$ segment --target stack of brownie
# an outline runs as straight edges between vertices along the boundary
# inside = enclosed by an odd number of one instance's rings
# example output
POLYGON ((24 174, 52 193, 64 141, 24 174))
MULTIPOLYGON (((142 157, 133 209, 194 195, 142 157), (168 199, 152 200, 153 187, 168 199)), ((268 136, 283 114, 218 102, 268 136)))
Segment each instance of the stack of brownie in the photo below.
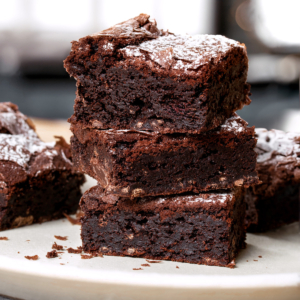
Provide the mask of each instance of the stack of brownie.
POLYGON ((75 100, 74 114, 69 120, 73 134, 71 145, 74 163, 77 168, 96 179, 98 184, 83 195, 80 204, 85 216, 81 219, 83 247, 85 251, 100 251, 107 255, 129 256, 171 260, 202 264, 233 267, 237 252, 245 245, 245 206, 242 188, 257 184, 254 128, 247 127, 247 123, 236 115, 235 111, 250 103, 249 86, 246 82, 248 66, 247 52, 244 45, 221 36, 206 35, 182 36, 158 29, 155 21, 150 21, 148 15, 142 14, 137 17, 72 43, 72 51, 64 62, 67 72, 77 80, 77 96, 75 100))

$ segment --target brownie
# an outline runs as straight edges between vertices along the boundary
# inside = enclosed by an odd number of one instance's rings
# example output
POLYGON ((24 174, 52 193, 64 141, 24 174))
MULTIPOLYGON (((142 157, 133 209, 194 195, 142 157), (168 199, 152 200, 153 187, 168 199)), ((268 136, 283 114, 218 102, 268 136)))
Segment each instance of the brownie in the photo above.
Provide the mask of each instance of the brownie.
POLYGON ((248 186, 259 183, 256 170, 256 154, 254 150, 256 143, 253 127, 247 127, 247 123, 235 114, 218 128, 210 132, 199 134, 161 134, 157 132, 153 132, 126 130, 101 130, 85 128, 81 123, 71 125, 74 135, 71 139, 71 146, 74 165, 79 171, 83 172, 96 179, 102 187, 112 194, 125 197, 131 197, 166 195, 175 194, 192 191, 197 193, 203 191, 232 188, 236 186, 248 186))
POLYGON ((300 176, 300 133, 286 132, 275 130, 268 131, 261 128, 256 130, 258 141, 255 149, 258 154, 257 161, 257 171, 262 184, 255 186, 249 188, 246 193, 246 201, 247 205, 246 218, 246 223, 249 232, 261 232, 276 228, 282 225, 291 223, 299 220, 299 198, 300 176))
POLYGON ((245 228, 244 224, 245 210, 244 197, 240 187, 232 191, 220 191, 215 193, 189 194, 173 196, 137 198, 133 200, 108 194, 98 185, 85 192, 80 202, 80 206, 85 215, 81 218, 82 225, 81 236, 83 244, 83 250, 89 252, 100 251, 105 255, 141 257, 149 259, 164 260, 219 266, 234 267, 238 251, 245 246, 245 228))
POLYGON ((28 225, 34 223, 47 221, 64 217, 63 213, 71 214, 77 211, 78 206, 81 195, 80 187, 84 181, 84 176, 75 170, 71 161, 71 154, 70 147, 60 136, 56 143, 43 143, 36 134, 32 123, 28 118, 18 111, 17 106, 10 103, 0 103, 0 218, 0 230, 28 225))
POLYGON ((149 15, 142 14, 134 18, 92 35, 87 36, 73 42, 70 54, 63 63, 67 71, 77 82, 77 95, 74 108, 75 113, 70 119, 71 123, 82 122, 85 127, 104 129, 128 129, 154 131, 159 131, 163 133, 199 133, 213 129, 224 123, 235 111, 250 103, 249 94, 250 87, 246 82, 248 67, 248 60, 245 45, 220 35, 175 35, 157 28, 156 21, 149 21, 149 15))

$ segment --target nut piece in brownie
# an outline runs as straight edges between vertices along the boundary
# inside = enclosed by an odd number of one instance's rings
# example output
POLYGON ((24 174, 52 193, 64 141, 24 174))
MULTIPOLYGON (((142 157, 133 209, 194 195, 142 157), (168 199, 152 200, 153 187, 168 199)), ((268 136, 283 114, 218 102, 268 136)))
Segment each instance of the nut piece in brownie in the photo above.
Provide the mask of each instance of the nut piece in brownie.
POLYGON ((82 228, 81 235, 83 243, 83 251, 100 251, 105 255, 128 256, 160 260, 169 260, 181 262, 219 266, 234 267, 238 251, 245 246, 245 228, 244 224, 245 210, 244 197, 240 187, 232 191, 199 194, 195 195, 189 194, 173 196, 139 198, 132 200, 105 193, 99 185, 88 190, 81 199, 80 206, 85 215, 81 218, 82 228))
POLYGON ((70 160, 70 148, 63 138, 58 138, 58 142, 54 143, 45 143, 40 140, 33 129, 32 123, 28 118, 18 111, 17 106, 10 103, 0 103, 0 217, 0 230, 17 227, 64 217, 63 213, 71 214, 76 212, 81 195, 80 186, 84 181, 83 175, 75 171, 70 160))
POLYGON ((103 129, 129 129, 155 131, 165 133, 182 132, 197 133, 213 129, 224 123, 234 112, 251 102, 248 96, 250 87, 246 82, 248 66, 248 60, 245 45, 220 35, 175 35, 158 29, 155 21, 150 21, 148 15, 142 14, 134 18, 103 31, 72 42, 72 48, 70 54, 63 63, 67 72, 77 80, 77 96, 74 107, 75 113, 70 119, 70 123, 81 122, 87 127, 103 129))
POLYGON ((78 170, 87 174, 96 179, 109 193, 125 197, 155 196, 181 193, 192 191, 197 193, 203 191, 232 188, 236 186, 249 186, 259 182, 255 168, 256 164, 256 154, 254 150, 256 143, 253 127, 247 127, 247 123, 235 114, 218 128, 212 131, 196 135, 188 134, 162 134, 155 132, 120 130, 108 130, 84 129, 81 123, 71 126, 74 135, 71 139, 71 146, 74 165, 78 170))
POLYGON ((299 198, 300 176, 300 133, 285 132, 277 130, 272 130, 268 131, 261 128, 256 130, 258 141, 255 149, 258 153, 257 162, 257 171, 262 184, 249 188, 246 192, 246 202, 247 206, 246 217, 246 223, 250 232, 261 232, 276 228, 282 225, 291 223, 299 220, 299 198))

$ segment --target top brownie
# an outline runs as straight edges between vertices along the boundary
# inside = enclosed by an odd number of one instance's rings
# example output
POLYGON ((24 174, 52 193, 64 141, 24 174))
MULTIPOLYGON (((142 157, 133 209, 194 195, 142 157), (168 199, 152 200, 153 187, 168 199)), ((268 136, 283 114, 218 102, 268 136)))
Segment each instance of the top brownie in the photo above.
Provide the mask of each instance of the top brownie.
POLYGON ((199 133, 218 127, 237 110, 251 102, 248 96, 250 87, 246 82, 248 66, 248 60, 245 45, 222 36, 206 35, 175 35, 157 28, 155 21, 150 21, 148 15, 142 14, 137 17, 116 25, 111 28, 73 42, 71 52, 64 63, 67 72, 77 80, 77 95, 74 108, 74 114, 70 120, 71 123, 79 122, 84 123, 84 127, 103 129, 127 129, 157 131, 164 133, 199 133))
POLYGON ((261 195, 265 197, 270 197, 275 196, 277 191, 281 188, 286 186, 289 184, 300 184, 300 133, 288 132, 288 133, 278 130, 268 130, 261 128, 256 129, 257 143, 255 150, 258 154, 257 159, 257 170, 262 184, 252 187, 252 192, 257 195, 261 195))

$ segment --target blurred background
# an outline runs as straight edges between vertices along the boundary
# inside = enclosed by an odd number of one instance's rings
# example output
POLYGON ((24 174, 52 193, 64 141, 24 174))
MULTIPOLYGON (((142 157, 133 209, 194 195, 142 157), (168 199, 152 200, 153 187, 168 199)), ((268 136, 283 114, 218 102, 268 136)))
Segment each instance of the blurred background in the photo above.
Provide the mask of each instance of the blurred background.
POLYGON ((274 128, 285 130, 300 131, 299 79, 300 67, 300 20, 299 16, 300 0, 177 0, 149 0, 145 1, 135 0, 30 0, 0 0, 0 101, 10 101, 16 103, 24 113, 37 118, 56 119, 65 120, 72 115, 75 95, 75 80, 70 78, 63 68, 63 62, 70 50, 70 42, 84 36, 107 28, 117 23, 128 19, 142 13, 147 13, 157 20, 159 28, 168 29, 172 32, 195 34, 201 33, 220 34, 247 44, 249 59, 249 72, 248 81, 252 86, 252 104, 239 112, 242 118, 257 127, 274 128))

